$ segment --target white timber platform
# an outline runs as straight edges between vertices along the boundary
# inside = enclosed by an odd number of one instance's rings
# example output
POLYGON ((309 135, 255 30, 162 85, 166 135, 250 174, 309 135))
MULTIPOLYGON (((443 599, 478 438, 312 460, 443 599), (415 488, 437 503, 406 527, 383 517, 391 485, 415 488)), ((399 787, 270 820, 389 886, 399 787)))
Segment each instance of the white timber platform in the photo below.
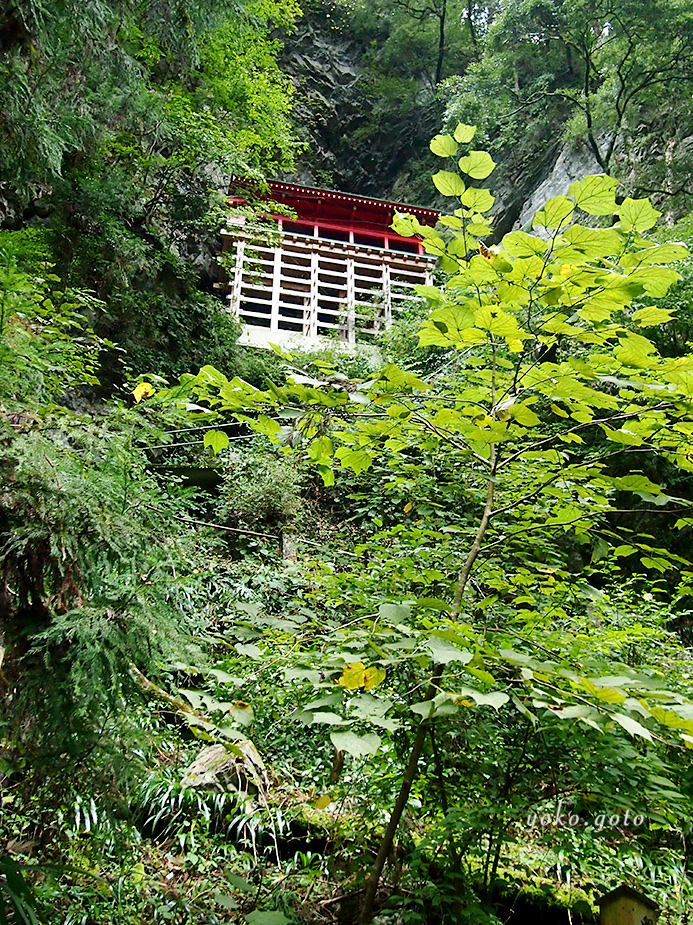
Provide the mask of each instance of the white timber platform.
POLYGON ((277 231, 246 226, 240 217, 230 219, 224 232, 226 254, 230 256, 229 309, 243 323, 242 344, 256 346, 275 344, 282 347, 318 345, 327 341, 352 346, 359 340, 368 340, 390 325, 404 301, 415 297, 414 285, 431 285, 434 259, 417 252, 419 242, 411 241, 411 252, 388 247, 367 246, 355 242, 353 232, 348 235, 351 240, 339 240, 282 230, 281 220, 277 231))

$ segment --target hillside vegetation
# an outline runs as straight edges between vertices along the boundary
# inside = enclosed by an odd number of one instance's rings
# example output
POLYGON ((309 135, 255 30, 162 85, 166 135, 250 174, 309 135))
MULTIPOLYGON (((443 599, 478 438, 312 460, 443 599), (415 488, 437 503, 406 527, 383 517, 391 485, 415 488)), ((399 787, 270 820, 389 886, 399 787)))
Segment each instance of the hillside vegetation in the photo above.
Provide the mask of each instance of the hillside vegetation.
POLYGON ((10 0, 0 19, 0 923, 60 925, 378 923, 412 925, 595 922, 599 896, 625 881, 662 905, 661 924, 684 923, 693 908, 691 825, 693 819, 692 562, 693 380, 688 146, 691 15, 688 3, 542 2, 311 5, 260 0, 247 3, 10 0), (373 349, 254 352, 238 346, 239 327, 216 295, 218 239, 231 174, 263 178, 280 174, 445 206, 436 230, 400 214, 396 233, 420 237, 438 272, 373 349), (572 144, 594 161, 594 171, 549 194, 524 228, 511 230, 530 194, 572 144), (329 111, 321 75, 305 83, 308 51, 340 89, 329 111))

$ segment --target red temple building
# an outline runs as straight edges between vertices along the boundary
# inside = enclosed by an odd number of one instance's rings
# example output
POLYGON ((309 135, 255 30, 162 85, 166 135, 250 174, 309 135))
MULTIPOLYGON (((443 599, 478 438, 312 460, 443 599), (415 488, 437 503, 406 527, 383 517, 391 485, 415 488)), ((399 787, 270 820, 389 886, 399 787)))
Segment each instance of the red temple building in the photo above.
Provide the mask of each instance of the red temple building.
MULTIPOLYGON (((241 343, 258 346, 318 343, 327 336, 348 344, 354 344, 357 335, 368 337, 389 326, 401 303, 414 295, 413 286, 431 283, 434 259, 424 254, 420 240, 396 235, 390 227, 396 211, 416 216, 421 224, 434 225, 439 216, 438 211, 279 182, 269 183, 269 210, 289 207, 292 218, 272 213, 272 230, 255 224, 238 210, 231 209, 224 235, 224 252, 232 256, 229 289, 230 310, 245 323, 241 343)), ((237 207, 245 203, 242 187, 237 189, 230 200, 237 207)))

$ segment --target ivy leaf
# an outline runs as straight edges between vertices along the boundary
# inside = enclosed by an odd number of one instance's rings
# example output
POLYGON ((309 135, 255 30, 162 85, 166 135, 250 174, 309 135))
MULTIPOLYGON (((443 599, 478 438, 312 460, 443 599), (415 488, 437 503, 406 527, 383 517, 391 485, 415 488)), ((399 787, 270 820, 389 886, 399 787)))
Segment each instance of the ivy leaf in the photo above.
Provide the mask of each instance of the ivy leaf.
POLYGON ((594 175, 572 183, 569 189, 569 193, 575 200, 577 207, 588 214, 596 216, 604 216, 613 214, 619 210, 615 198, 615 191, 619 181, 606 175, 594 175))
POLYGON ((431 141, 429 146, 431 151, 438 156, 443 157, 452 156, 456 154, 459 146, 456 140, 450 134, 441 134, 434 137, 431 141))
POLYGON ((367 755, 375 755, 382 741, 377 734, 371 733, 359 736, 352 732, 347 731, 345 732, 334 732, 330 734, 330 738, 335 748, 339 751, 344 751, 356 758, 361 758, 367 755))
POLYGON ((466 187, 463 181, 458 174, 447 171, 438 171, 432 178, 435 185, 439 192, 446 196, 460 196, 465 192, 466 187))
POLYGON ((496 164, 488 152, 472 150, 468 155, 461 158, 458 163, 461 171, 468 176, 474 179, 480 180, 487 179, 495 168, 496 164))

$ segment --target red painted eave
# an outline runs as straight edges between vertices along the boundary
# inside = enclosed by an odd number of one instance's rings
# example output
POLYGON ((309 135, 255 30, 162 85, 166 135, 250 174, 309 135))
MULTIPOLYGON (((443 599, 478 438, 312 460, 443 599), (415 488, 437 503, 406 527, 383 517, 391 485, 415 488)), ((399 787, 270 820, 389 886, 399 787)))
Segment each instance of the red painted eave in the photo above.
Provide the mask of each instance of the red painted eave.
MULTIPOLYGON (((441 213, 436 210, 341 192, 269 180, 269 191, 264 198, 286 205, 297 213, 296 221, 340 226, 354 230, 363 229, 372 233, 379 229, 385 234, 391 225, 395 212, 414 215, 422 224, 434 226, 441 213)), ((231 201, 238 204, 244 199, 243 190, 248 188, 247 181, 233 180, 231 186, 231 201)))

